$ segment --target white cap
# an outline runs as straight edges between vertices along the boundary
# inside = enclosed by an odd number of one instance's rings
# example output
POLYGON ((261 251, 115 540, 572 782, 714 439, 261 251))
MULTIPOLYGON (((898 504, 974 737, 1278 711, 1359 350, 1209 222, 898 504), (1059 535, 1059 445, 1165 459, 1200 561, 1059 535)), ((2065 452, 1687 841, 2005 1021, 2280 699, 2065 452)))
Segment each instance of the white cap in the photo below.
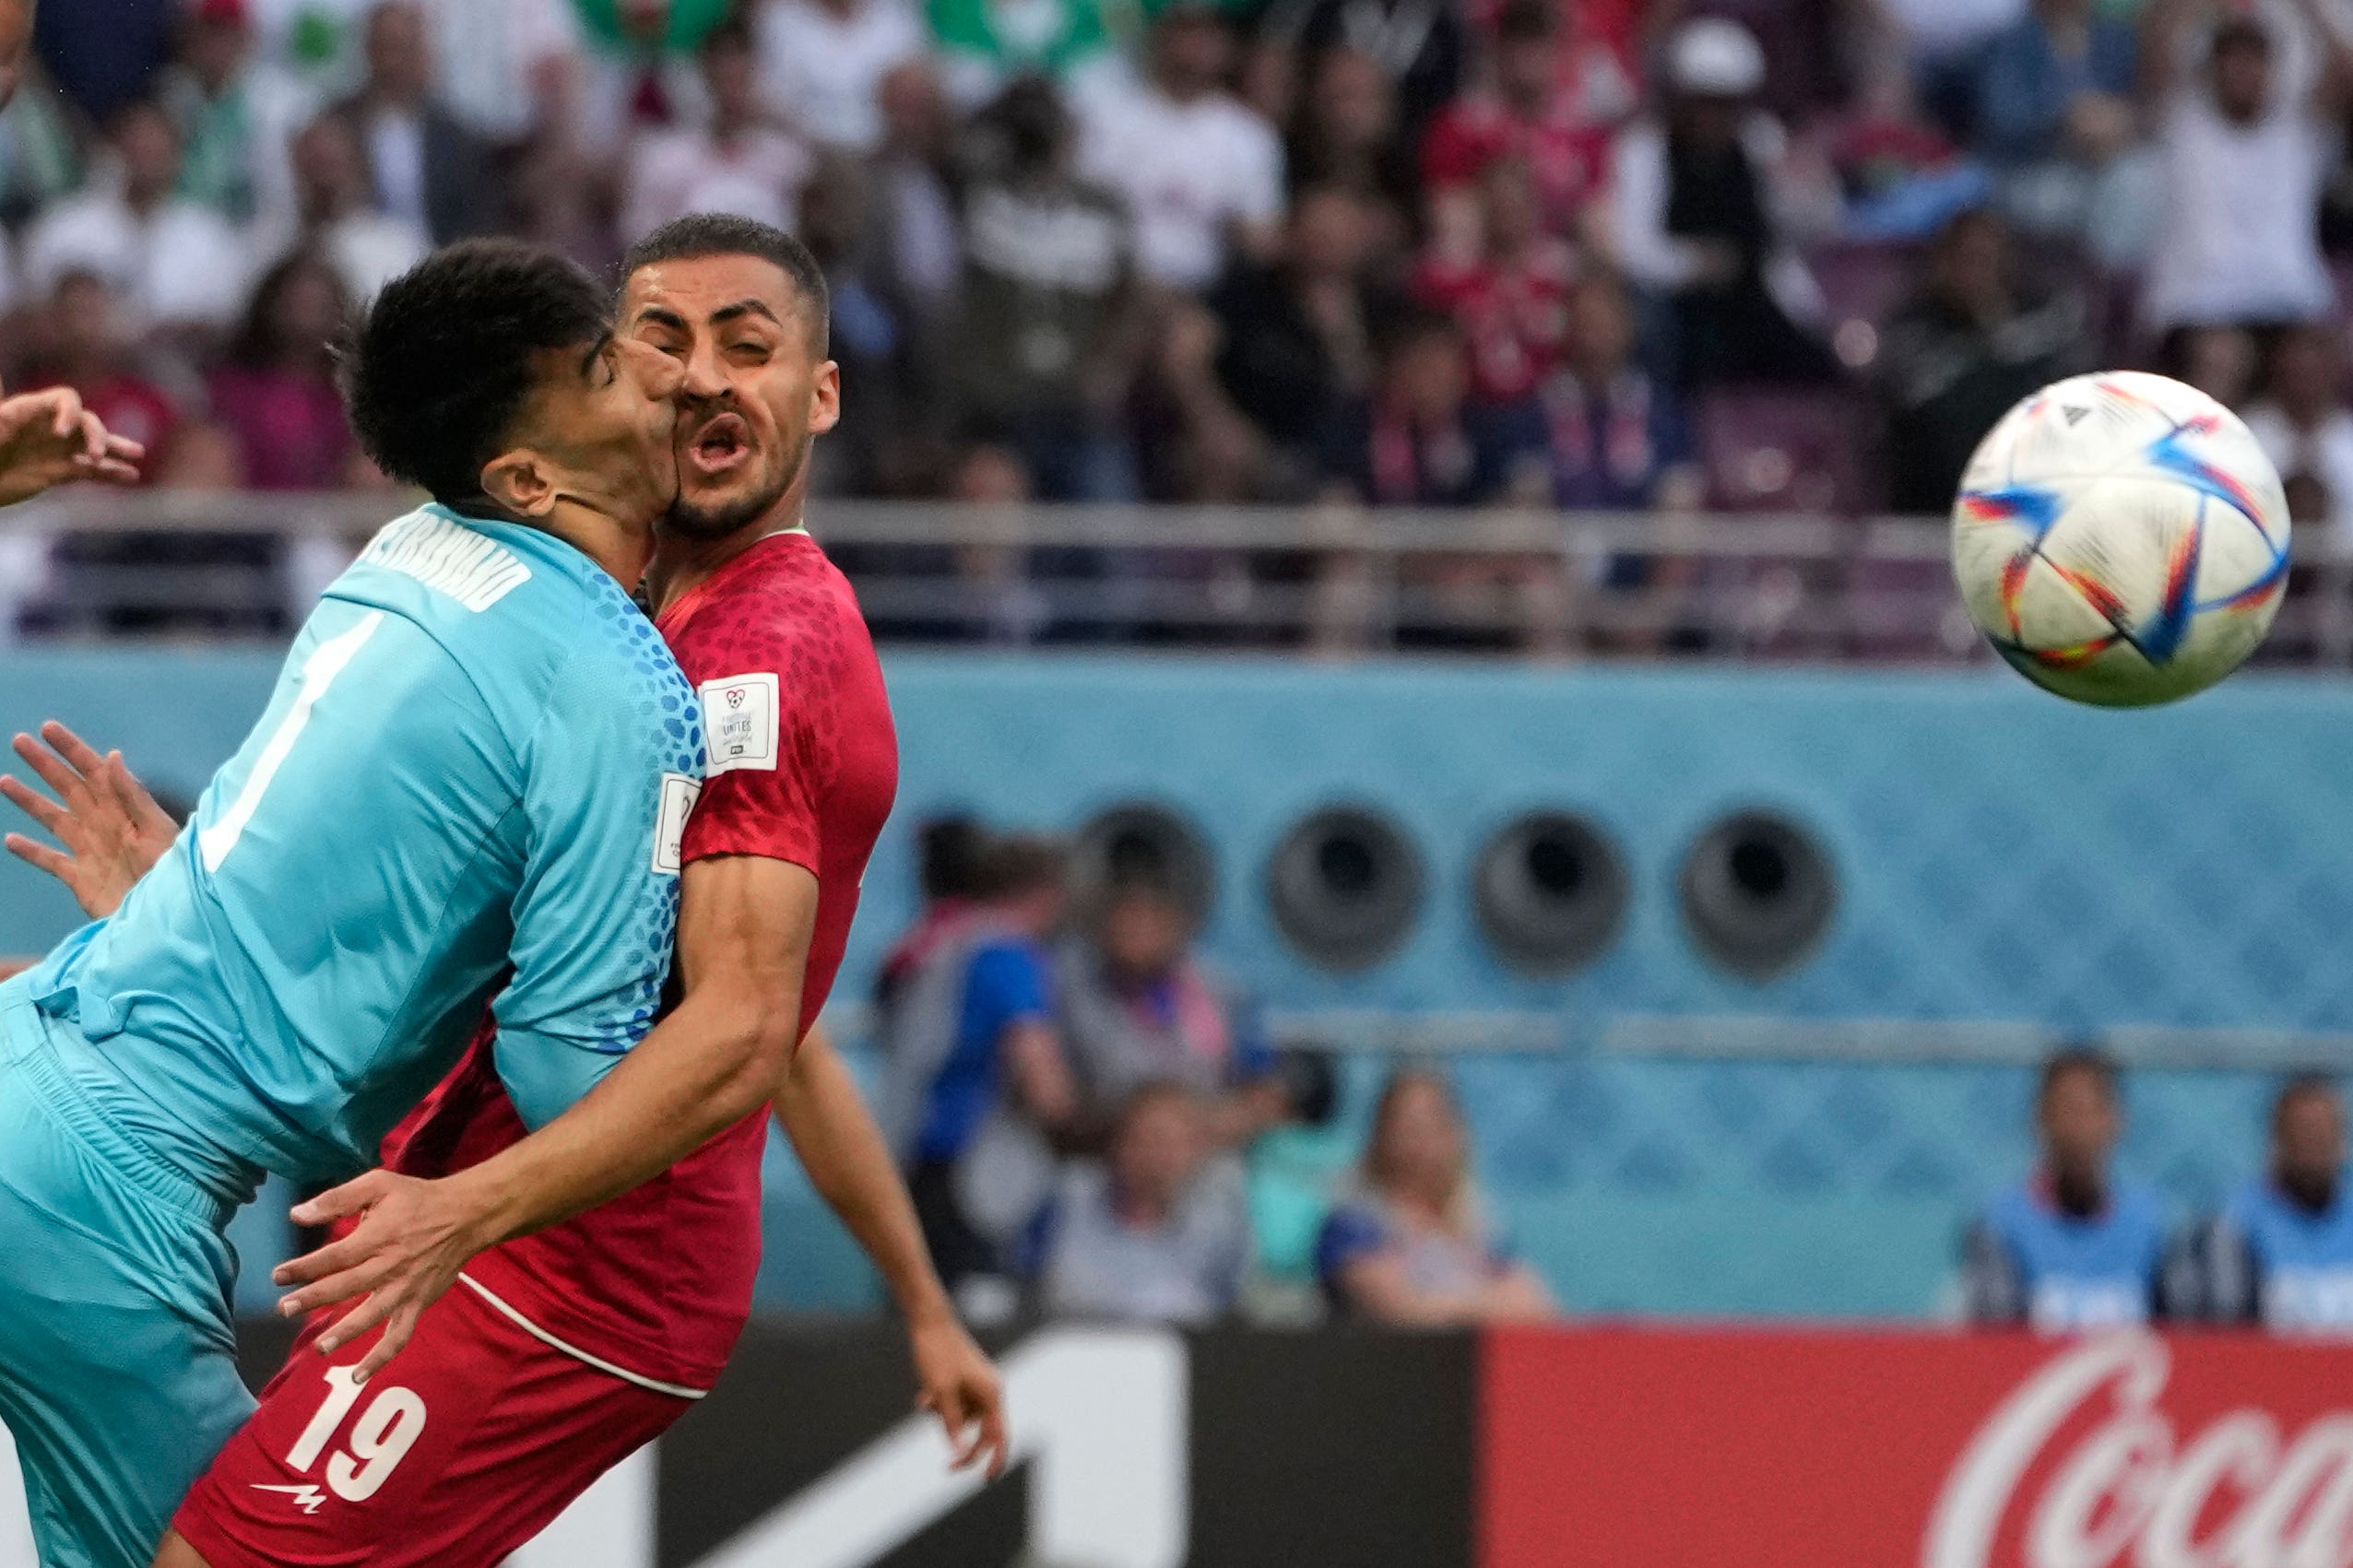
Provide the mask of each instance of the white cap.
POLYGON ((1742 24, 1725 18, 1703 17, 1685 22, 1673 35, 1670 48, 1670 77, 1676 89, 1697 96, 1740 98, 1754 94, 1763 84, 1767 68, 1764 54, 1754 35, 1742 24))

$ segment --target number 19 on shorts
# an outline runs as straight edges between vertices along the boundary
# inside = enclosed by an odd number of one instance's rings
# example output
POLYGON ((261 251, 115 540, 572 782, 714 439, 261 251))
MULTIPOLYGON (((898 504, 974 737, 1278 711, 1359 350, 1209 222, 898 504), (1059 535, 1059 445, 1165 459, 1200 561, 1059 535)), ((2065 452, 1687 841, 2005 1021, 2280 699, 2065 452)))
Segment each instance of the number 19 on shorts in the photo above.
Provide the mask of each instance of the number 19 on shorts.
POLYGON ((325 1371, 326 1397, 287 1456, 287 1464, 298 1474, 309 1475, 323 1453, 327 1453, 325 1483, 336 1496, 355 1503, 374 1495, 420 1438, 428 1417, 423 1398, 408 1388, 394 1386, 367 1389, 356 1379, 354 1368, 337 1365, 325 1371), (328 1449, 365 1393, 373 1393, 332 1453, 328 1449))

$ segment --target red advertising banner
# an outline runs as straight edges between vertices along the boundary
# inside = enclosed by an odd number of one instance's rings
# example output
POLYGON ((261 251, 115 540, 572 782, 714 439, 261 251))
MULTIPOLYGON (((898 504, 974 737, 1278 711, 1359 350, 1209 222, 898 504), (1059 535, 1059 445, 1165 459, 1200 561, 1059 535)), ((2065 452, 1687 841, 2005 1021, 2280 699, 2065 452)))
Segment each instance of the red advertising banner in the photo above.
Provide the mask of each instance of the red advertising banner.
POLYGON ((2226 1335, 2116 1334, 2075 1339, 1932 1333, 1531 1329, 1492 1333, 1483 1346, 1480 1563, 1492 1568, 2353 1568, 2353 1347, 2226 1335))

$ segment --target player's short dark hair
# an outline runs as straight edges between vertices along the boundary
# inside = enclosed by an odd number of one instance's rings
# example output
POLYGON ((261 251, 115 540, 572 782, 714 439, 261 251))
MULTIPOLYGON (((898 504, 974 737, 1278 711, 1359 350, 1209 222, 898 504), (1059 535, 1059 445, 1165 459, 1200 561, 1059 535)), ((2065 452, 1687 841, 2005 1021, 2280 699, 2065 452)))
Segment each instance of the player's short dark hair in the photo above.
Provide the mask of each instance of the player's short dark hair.
POLYGON ((482 467, 504 449, 534 386, 533 355, 548 349, 586 348, 610 332, 610 299, 583 269, 550 252, 509 240, 475 240, 443 248, 384 286, 353 330, 344 359, 345 395, 352 427, 364 449, 381 470, 452 505, 479 500, 482 467))
POLYGON ((2046 1102, 2063 1078, 2080 1073, 2091 1077, 2109 1099, 2116 1099, 2119 1084, 2119 1070, 2113 1058, 2098 1044, 2077 1043, 2063 1047, 2047 1057, 2040 1069, 2038 1091, 2038 1102, 2046 1102))
POLYGON ((2326 1075, 2315 1072, 2297 1073, 2283 1081, 2278 1090, 2273 1105, 2272 1125, 2276 1133, 2283 1124, 2289 1111, 2300 1101, 2315 1098, 2323 1100, 2334 1105, 2339 1102, 2339 1092, 2335 1081, 2326 1075))
POLYGON ((829 352, 830 293, 822 267, 806 245, 779 228, 748 218, 724 213, 695 213, 666 223, 631 247, 624 258, 624 277, 658 263, 743 254, 770 262, 785 273, 796 290, 813 353, 822 358, 829 352))

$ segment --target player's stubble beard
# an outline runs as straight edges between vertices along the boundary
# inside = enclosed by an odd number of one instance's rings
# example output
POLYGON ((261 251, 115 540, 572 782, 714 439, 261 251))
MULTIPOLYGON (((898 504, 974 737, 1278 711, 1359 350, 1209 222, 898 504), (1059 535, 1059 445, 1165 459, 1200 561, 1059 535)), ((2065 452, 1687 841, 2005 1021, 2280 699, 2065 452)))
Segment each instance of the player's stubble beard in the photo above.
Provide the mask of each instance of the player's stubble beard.
MULTIPOLYGON (((721 540, 754 525, 779 525, 772 517, 792 493, 805 470, 813 436, 802 430, 786 449, 773 454, 763 449, 757 454, 763 459, 760 476, 743 494, 706 503, 696 501, 688 492, 688 467, 680 464, 678 494, 665 519, 663 528, 680 536, 704 542, 721 540)), ((699 428, 709 413, 701 411, 692 420, 681 411, 679 429, 699 428)))

